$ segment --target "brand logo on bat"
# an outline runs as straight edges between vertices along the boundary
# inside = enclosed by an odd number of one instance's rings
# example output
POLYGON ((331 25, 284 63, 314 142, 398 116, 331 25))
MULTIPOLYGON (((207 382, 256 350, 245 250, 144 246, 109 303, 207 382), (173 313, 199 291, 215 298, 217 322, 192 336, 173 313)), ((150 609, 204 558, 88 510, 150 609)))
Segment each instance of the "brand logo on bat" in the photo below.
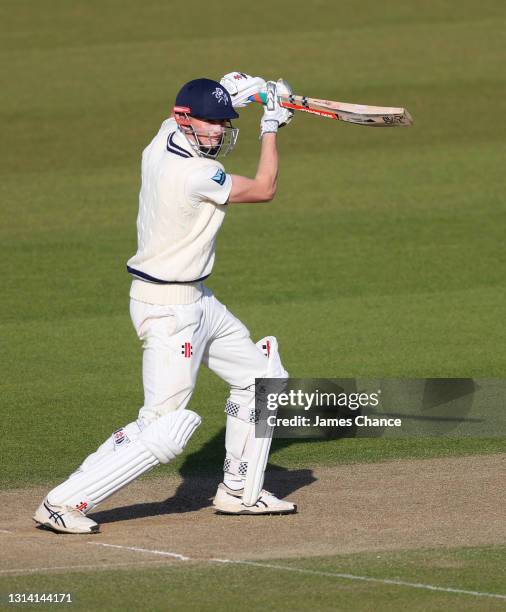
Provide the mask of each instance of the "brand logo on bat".
POLYGON ((402 123, 403 119, 402 115, 394 115, 390 116, 384 116, 382 117, 385 123, 387 124, 402 123))
POLYGON ((314 114, 319 116, 328 117, 334 119, 341 119, 341 117, 335 112, 321 110, 317 110, 306 107, 299 106, 295 104, 291 105, 282 105, 287 108, 291 108, 295 110, 298 110, 306 112, 310 114, 314 114))

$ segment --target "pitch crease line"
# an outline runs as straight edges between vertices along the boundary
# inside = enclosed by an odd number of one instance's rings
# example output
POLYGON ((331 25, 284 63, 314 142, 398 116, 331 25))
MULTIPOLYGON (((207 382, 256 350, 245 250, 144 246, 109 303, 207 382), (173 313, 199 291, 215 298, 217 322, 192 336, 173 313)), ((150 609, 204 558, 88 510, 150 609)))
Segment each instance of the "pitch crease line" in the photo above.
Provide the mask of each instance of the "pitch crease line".
POLYGON ((96 571, 102 571, 119 567, 131 567, 135 568, 141 566, 152 565, 157 562, 154 559, 150 561, 140 562, 123 562, 107 564, 98 566, 95 564, 86 564, 32 568, 21 568, 0 570, 0 575, 17 574, 21 575, 22 574, 41 573, 42 572, 49 573, 62 570, 67 571, 80 570, 84 569, 96 571))
POLYGON ((441 587, 433 585, 420 583, 413 583, 405 581, 392 579, 384 579, 341 573, 327 572, 298 568, 247 561, 238 561, 223 559, 210 559, 213 562, 247 565, 271 569, 275 569, 322 576, 377 583, 437 591, 468 595, 501 599, 506 599, 506 595, 484 592, 467 590, 450 587, 441 587))
POLYGON ((105 547, 132 551, 150 554, 154 554, 164 556, 168 556, 172 558, 176 558, 182 561, 192 560, 190 558, 183 555, 166 551, 161 551, 136 547, 118 545, 103 543, 92 542, 88 542, 88 544, 105 547))

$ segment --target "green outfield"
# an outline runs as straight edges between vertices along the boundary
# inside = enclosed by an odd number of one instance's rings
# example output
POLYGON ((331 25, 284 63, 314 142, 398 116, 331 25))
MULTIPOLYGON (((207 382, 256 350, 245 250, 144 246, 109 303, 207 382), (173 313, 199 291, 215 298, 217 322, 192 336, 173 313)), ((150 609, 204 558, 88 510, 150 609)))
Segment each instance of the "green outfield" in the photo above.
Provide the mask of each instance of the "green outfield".
MULTIPOLYGON (((230 207, 218 240, 217 260, 208 286, 249 328, 254 338, 276 334, 287 370, 295 377, 441 377, 500 378, 506 375, 505 288, 504 109, 504 3, 498 0, 424 3, 398 0, 389 3, 316 0, 312 5, 289 2, 223 3, 213 6, 199 0, 188 9, 159 0, 140 3, 133 0, 6 0, 0 5, 2 86, 0 93, 2 144, 0 155, 0 246, 2 254, 1 350, 2 488, 7 489, 55 484, 114 430, 135 418, 142 401, 141 349, 129 319, 126 261, 135 251, 141 152, 168 114, 181 83, 200 76, 215 78, 237 69, 268 78, 284 77, 299 94, 349 102, 407 107, 416 121, 411 129, 368 129, 301 114, 279 135, 281 167, 277 198, 270 204, 230 207)), ((314 609, 367 609, 374 598, 378 609, 403 609, 492 609, 500 600, 388 586, 380 583, 357 584, 328 578, 237 565, 228 573, 234 598, 244 591, 244 583, 267 579, 269 588, 251 609, 295 609, 317 581, 314 609)), ((399 579, 480 591, 505 592, 499 581, 499 549, 492 547, 428 553, 418 574, 419 551, 392 554, 381 568, 375 556, 298 559, 297 567, 399 579), (447 576, 436 563, 442 554, 450 560, 447 576), (478 578, 472 568, 490 567, 478 578)), ((491 439, 356 440, 275 442, 270 464, 289 469, 400 459, 497 453, 504 450, 504 437, 491 439)), ((203 370, 190 406, 204 418, 184 457, 156 473, 219 474, 223 462, 225 384, 203 370)), ((227 595, 210 595, 215 581, 223 585, 227 568, 198 563, 145 570, 134 579, 148 590, 167 577, 176 610, 188 605, 188 585, 200 583, 199 609, 220 609, 227 595)), ((238 147, 224 163, 229 173, 253 175, 257 164, 259 107, 242 109, 238 147)), ((134 574, 108 571, 99 574, 72 573, 72 589, 89 608, 96 589, 104 594, 104 608, 121 607, 107 587, 111 580, 130 598, 134 574)), ((2 577, 5 589, 63 585, 61 576, 2 577)), ((164 609, 163 594, 154 588, 151 609, 164 609)))
MULTIPOLYGON (((497 590, 502 587, 501 575, 505 560, 504 548, 424 550, 413 552, 342 555, 330 557, 237 564, 214 562, 202 563, 184 562, 166 567, 145 568, 141 573, 127 569, 90 574, 78 572, 38 576, 21 576, 0 580, 3 592, 35 592, 70 593, 74 603, 64 608, 84 610, 97 607, 97 602, 106 602, 109 610, 136 609, 127 602, 138 601, 140 591, 144 607, 150 610, 222 610, 227 599, 233 598, 238 609, 278 611, 307 610, 384 610, 399 611, 454 610, 485 611, 504 610, 506 596, 497 597, 497 590)), ((24 609, 38 609, 39 606, 23 605, 24 609)), ((7 601, 4 593, 2 604, 7 601)))

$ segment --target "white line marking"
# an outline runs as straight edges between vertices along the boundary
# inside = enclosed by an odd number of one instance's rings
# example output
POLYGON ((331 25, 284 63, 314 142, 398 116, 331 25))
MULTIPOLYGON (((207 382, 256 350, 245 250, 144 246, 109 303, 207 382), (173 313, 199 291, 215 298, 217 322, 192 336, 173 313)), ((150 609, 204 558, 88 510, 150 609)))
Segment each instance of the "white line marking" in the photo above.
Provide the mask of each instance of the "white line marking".
POLYGON ((400 580, 374 578, 365 576, 359 576, 350 574, 327 572, 284 566, 248 561, 238 561, 223 559, 211 559, 210 561, 222 563, 226 563, 248 565, 264 568, 291 571, 301 573, 346 579, 378 583, 437 591, 501 599, 506 599, 506 595, 484 592, 467 590, 449 587, 441 587, 429 584, 413 583, 400 580))
POLYGON ((31 573, 48 572, 64 570, 66 571, 86 569, 87 570, 92 570, 99 571, 106 570, 117 567, 137 567, 140 565, 152 565, 160 562, 156 560, 152 560, 139 563, 140 562, 123 562, 101 565, 93 564, 73 565, 46 567, 9 569, 5 570, 0 570, 0 575, 13 574, 20 574, 31 573))
MULTIPOLYGON (((406 587, 483 597, 487 597, 506 600, 506 595, 486 592, 474 591, 449 587, 443 587, 427 584, 410 582, 394 579, 385 579, 334 572, 326 572, 288 566, 276 565, 251 561, 212 558, 207 561, 228 564, 246 565, 263 568, 280 570, 329 577, 406 587)), ((91 568, 95 570, 123 566, 140 565, 135 563, 116 563, 99 566, 95 565, 84 565, 40 568, 0 570, 0 574, 19 573, 29 573, 45 571, 67 570, 91 568)), ((93 542, 88 542, 88 544, 131 551, 176 558, 182 561, 192 560, 191 558, 175 553, 135 547, 93 542)), ((193 559, 195 561, 203 561, 205 560, 193 559)))
POLYGON ((190 560, 190 558, 179 554, 165 551, 161 551, 141 548, 117 545, 103 543, 91 542, 87 542, 89 544, 106 547, 126 550, 145 553, 154 554, 163 556, 167 556, 178 559, 182 561, 190 560))
POLYGON ((10 534, 14 533, 12 531, 4 530, 5 529, 0 529, 0 533, 10 534))

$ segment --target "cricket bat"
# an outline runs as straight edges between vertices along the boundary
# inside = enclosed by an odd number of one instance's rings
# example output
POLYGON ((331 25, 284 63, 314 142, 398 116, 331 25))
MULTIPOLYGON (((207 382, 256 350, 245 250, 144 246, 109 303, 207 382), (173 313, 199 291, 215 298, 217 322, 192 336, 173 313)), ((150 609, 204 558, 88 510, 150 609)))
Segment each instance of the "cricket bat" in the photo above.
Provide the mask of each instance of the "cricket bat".
MULTIPOLYGON (((291 94, 279 96, 280 106, 297 111, 301 111, 328 118, 371 127, 403 127, 411 125, 414 121, 406 108, 373 106, 346 103, 310 98, 291 94)), ((262 92, 249 97, 249 101, 266 104, 266 94, 262 92)))

